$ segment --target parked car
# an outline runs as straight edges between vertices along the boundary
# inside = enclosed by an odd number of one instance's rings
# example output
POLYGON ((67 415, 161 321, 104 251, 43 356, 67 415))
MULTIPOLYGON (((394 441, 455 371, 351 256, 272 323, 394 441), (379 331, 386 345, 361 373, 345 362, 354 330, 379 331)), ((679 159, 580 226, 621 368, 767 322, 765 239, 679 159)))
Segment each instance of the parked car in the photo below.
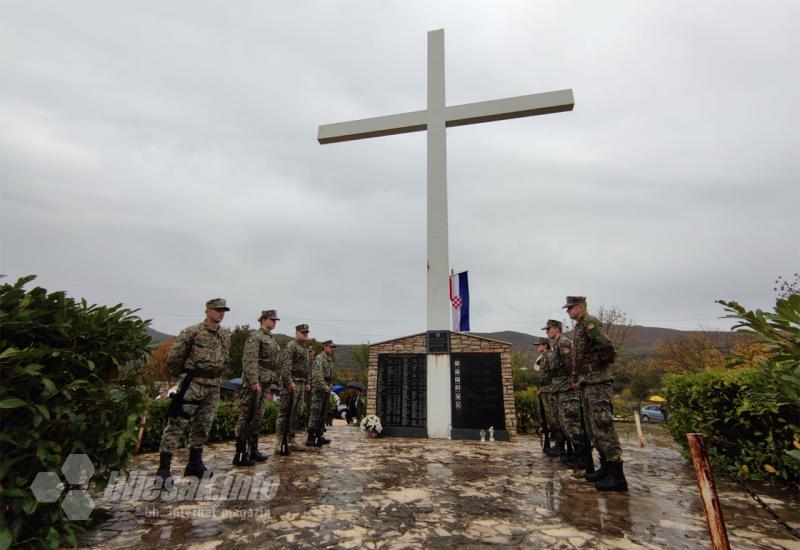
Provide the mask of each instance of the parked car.
POLYGON ((644 422, 655 421, 665 421, 664 413, 663 413, 661 405, 648 405, 641 408, 640 413, 641 420, 644 422))

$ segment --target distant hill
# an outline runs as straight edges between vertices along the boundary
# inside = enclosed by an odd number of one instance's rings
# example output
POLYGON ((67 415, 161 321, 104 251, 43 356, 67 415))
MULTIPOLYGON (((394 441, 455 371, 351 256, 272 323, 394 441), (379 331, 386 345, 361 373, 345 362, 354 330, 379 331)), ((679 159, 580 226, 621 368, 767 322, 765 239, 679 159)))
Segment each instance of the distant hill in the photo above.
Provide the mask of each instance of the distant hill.
MULTIPOLYGON (((626 357, 631 358, 640 358, 649 356, 656 352, 656 345, 658 341, 670 341, 685 337, 697 331, 684 331, 665 328, 641 326, 636 325, 634 333, 626 345, 626 357)), ((533 357, 537 354, 536 345, 540 336, 516 331, 500 331, 498 332, 470 332, 469 334, 508 342, 512 344, 512 352, 520 352, 525 353, 533 357)), ((351 354, 359 345, 338 344, 335 353, 337 371, 355 371, 356 367, 351 354)), ((746 338, 746 336, 728 331, 709 331, 703 333, 712 338, 746 338)), ((162 342, 174 336, 148 328, 147 333, 155 342, 162 342)), ((276 332, 275 336, 279 338, 288 338, 290 337, 276 332)), ((541 337, 546 336, 542 330, 541 337)))
MULTIPOLYGON (((685 337, 698 331, 684 331, 664 328, 640 326, 637 325, 630 339, 626 344, 626 357, 631 358, 639 358, 651 355, 656 352, 656 345, 658 341, 670 341, 685 337)), ((537 355, 536 344, 540 336, 536 336, 525 333, 513 331, 499 331, 501 332, 481 333, 475 332, 471 334, 508 342, 512 344, 512 352, 522 352, 532 356, 537 355)), ((746 338, 746 336, 726 331, 708 331, 702 333, 712 338, 718 337, 727 339, 734 338, 746 338)), ((541 337, 546 336, 542 330, 541 337)))
POLYGON ((158 331, 151 328, 147 328, 146 331, 147 335, 155 342, 163 342, 170 339, 175 336, 164 333, 158 331))

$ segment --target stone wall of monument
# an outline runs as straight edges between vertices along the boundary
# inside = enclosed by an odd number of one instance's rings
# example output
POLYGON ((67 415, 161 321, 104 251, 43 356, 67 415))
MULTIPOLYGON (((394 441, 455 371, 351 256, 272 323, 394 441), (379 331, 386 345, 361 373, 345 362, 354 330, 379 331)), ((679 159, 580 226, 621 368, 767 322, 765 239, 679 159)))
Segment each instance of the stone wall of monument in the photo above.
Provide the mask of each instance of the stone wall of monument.
MULTIPOLYGON (((511 359, 511 343, 460 333, 451 332, 450 337, 451 353, 501 353, 501 370, 506 426, 512 440, 516 438, 516 418, 511 359)), ((370 345, 368 376, 367 388, 368 392, 367 414, 376 414, 376 404, 378 369, 378 355, 383 354, 425 354, 427 350, 426 333, 421 333, 370 345)))

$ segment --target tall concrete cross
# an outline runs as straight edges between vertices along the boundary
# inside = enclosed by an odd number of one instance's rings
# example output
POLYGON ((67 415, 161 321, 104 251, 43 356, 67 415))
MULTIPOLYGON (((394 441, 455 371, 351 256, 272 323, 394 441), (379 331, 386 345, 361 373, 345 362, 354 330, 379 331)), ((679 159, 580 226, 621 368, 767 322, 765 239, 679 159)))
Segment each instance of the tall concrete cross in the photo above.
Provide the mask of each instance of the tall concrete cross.
POLYGON ((571 89, 451 106, 445 106, 444 29, 428 32, 427 110, 423 110, 319 126, 318 142, 324 144, 427 130, 427 330, 450 330, 449 266, 446 157, 446 127, 458 126, 567 111, 572 110, 575 104, 571 89))
MULTIPOLYGON (((448 331, 450 327, 449 269, 446 166, 446 128, 451 127, 573 110, 574 100, 571 89, 453 106, 445 106, 444 30, 440 29, 428 32, 428 55, 427 110, 417 111, 332 124, 321 125, 318 130, 318 141, 323 144, 427 130, 427 327, 429 331, 448 331)), ((447 438, 452 417, 450 362, 450 353, 432 353, 427 354, 426 382, 427 386, 426 411, 427 433, 430 438, 447 438)))

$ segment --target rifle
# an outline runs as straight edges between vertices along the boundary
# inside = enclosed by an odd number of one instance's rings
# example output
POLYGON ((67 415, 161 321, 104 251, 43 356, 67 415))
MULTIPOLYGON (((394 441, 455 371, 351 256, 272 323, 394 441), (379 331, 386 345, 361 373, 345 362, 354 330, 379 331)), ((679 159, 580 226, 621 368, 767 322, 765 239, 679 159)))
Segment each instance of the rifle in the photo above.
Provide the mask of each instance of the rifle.
POLYGON ((540 421, 542 429, 544 435, 543 446, 544 449, 550 449, 550 431, 546 416, 546 413, 544 405, 543 398, 541 392, 538 395, 540 421))
POLYGON ((184 397, 194 376, 194 371, 188 370, 178 390, 171 398, 171 403, 168 410, 168 416, 171 418, 176 418, 181 417, 190 419, 191 415, 183 411, 184 397))
POLYGON ((586 473, 590 474, 595 472, 592 451, 592 444, 588 436, 588 432, 586 426, 583 403, 584 399, 581 392, 579 392, 580 400, 580 436, 582 440, 583 459, 586 465, 586 473))
POLYGON ((289 442, 288 442, 292 417, 292 411, 294 403, 294 391, 289 388, 289 396, 287 416, 283 428, 281 447, 279 453, 281 456, 285 456, 289 454, 289 442))

